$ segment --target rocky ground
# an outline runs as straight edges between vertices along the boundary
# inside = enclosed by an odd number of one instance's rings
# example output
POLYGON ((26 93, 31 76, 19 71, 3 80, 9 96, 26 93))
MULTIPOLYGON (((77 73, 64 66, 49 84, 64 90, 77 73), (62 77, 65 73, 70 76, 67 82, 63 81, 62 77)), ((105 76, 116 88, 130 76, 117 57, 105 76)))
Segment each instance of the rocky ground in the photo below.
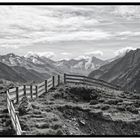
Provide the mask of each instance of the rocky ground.
MULTIPOLYGON (((126 92, 110 90, 110 89, 90 87, 91 86, 75 85, 63 85, 55 89, 54 89, 35 100, 29 101, 30 107, 27 112, 19 114, 20 121, 22 128, 22 130, 26 131, 26 135, 94 135, 140 135, 140 116, 139 112, 140 108, 140 95, 126 92)), ((17 111, 19 108, 19 106, 16 106, 17 111)))

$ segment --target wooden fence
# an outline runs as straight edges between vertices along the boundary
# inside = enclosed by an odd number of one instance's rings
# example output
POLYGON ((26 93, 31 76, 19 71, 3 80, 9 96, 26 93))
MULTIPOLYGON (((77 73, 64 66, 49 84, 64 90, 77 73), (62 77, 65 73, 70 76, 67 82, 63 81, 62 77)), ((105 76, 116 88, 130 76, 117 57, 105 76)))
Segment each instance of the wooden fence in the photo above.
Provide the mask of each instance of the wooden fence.
POLYGON ((15 111, 14 104, 16 103, 18 104, 21 100, 23 96, 25 96, 31 99, 34 99, 40 96, 44 93, 48 92, 51 88, 58 86, 60 85, 58 84, 60 84, 62 80, 60 80, 60 75, 55 75, 57 76, 52 76, 52 77, 37 85, 31 85, 29 86, 25 85, 18 87, 13 88, 8 90, 7 93, 7 106, 8 110, 13 126, 14 129, 17 135, 22 135, 26 132, 22 131, 20 123, 18 117, 18 111, 15 111))
POLYGON ((86 76, 76 75, 65 74, 60 76, 61 75, 52 76, 52 77, 37 85, 25 85, 18 87, 13 88, 8 90, 7 93, 7 106, 8 110, 12 123, 17 135, 22 135, 26 132, 22 131, 20 123, 18 117, 18 111, 15 110, 14 105, 16 103, 18 104, 21 100, 23 96, 25 96, 31 99, 35 99, 40 96, 44 93, 47 93, 50 89, 54 87, 59 86, 60 83, 64 83, 64 84, 68 83, 72 83, 83 84, 94 86, 102 86, 110 88, 117 90, 120 89, 120 88, 114 85, 101 80, 96 79, 87 77, 86 76))
POLYGON ((18 112, 16 111, 15 110, 13 103, 10 99, 10 96, 8 92, 7 93, 7 107, 9 114, 10 117, 13 125, 13 127, 16 133, 16 135, 23 135, 24 133, 24 131, 22 131, 18 116, 18 112))
POLYGON ((102 80, 92 78, 84 76, 78 75, 64 74, 64 82, 65 84, 68 83, 82 84, 94 86, 101 87, 105 87, 110 88, 116 90, 120 90, 120 87, 104 81, 102 80))
POLYGON ((9 95, 10 100, 14 101, 12 102, 15 103, 19 103, 21 100, 23 96, 27 96, 29 98, 34 99, 40 96, 44 93, 45 93, 50 89, 53 87, 55 87, 59 85, 60 83, 60 75, 55 75, 57 76, 53 76, 47 80, 43 81, 45 82, 40 83, 37 85, 25 85, 18 87, 13 88, 8 90, 10 97, 9 95))

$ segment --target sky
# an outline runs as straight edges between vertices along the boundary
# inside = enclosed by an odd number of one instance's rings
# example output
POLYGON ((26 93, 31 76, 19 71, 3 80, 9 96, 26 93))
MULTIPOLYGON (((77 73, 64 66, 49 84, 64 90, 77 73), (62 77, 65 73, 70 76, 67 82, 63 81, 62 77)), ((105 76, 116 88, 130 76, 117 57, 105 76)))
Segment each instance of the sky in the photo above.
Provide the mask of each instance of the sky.
POLYGON ((22 55, 37 54, 41 56, 45 56, 54 60, 67 59, 73 58, 78 59, 94 56, 104 60, 112 58, 123 53, 128 50, 133 50, 140 47, 140 6, 98 6, 93 5, 87 6, 47 6, 49 5, 41 6, 23 6, 0 6, 0 55, 10 53, 14 53, 18 55, 22 55))

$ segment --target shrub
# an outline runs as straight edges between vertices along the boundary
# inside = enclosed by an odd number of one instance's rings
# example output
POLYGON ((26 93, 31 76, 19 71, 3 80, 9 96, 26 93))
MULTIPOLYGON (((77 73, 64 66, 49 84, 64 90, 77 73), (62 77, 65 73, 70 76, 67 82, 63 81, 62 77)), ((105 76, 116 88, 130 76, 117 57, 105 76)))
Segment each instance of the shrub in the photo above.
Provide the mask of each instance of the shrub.
POLYGON ((26 96, 25 95, 22 99, 20 104, 19 105, 18 110, 20 115, 23 115, 28 113, 32 108, 31 104, 26 96))
POLYGON ((119 102, 123 102, 123 100, 121 99, 116 99, 118 103, 119 102))
POLYGON ((116 107, 119 111, 125 111, 125 106, 124 105, 121 105, 116 107))
POLYGON ((101 103, 105 102, 104 99, 99 99, 98 102, 101 103))
POLYGON ((62 124, 59 122, 55 123, 53 123, 51 127, 52 129, 56 130, 60 128, 62 128, 62 124))
POLYGON ((124 103, 121 102, 117 103, 118 106, 123 105, 123 104, 124 103))
POLYGON ((100 108, 103 110, 107 110, 111 107, 107 105, 106 105, 100 108))
POLYGON ((4 113, 8 113, 8 109, 6 108, 1 111, 4 113))
POLYGON ((46 113, 47 112, 51 112, 52 110, 52 108, 45 108, 46 113))
POLYGON ((74 96, 80 96, 78 97, 86 101, 89 101, 93 99, 97 99, 98 97, 97 90, 87 87, 82 86, 74 87, 76 86, 72 87, 69 89, 69 93, 76 95, 74 96))
POLYGON ((90 105, 94 105, 98 104, 98 101, 96 100, 91 100, 90 103, 90 105))
POLYGON ((132 106, 128 106, 127 105, 126 110, 134 114, 138 114, 139 112, 137 111, 139 110, 134 107, 135 106, 130 105, 132 106))
POLYGON ((64 91, 64 90, 62 87, 57 90, 60 92, 64 91))
POLYGON ((114 99, 109 99, 111 100, 108 100, 104 103, 111 105, 117 105, 118 101, 114 99))
POLYGON ((20 120, 20 122, 21 126, 24 131, 29 131, 30 129, 28 126, 26 121, 22 120, 20 120))
POLYGON ((54 98, 56 99, 62 97, 62 93, 55 91, 51 93, 54 98))
POLYGON ((0 90, 3 90, 5 88, 2 86, 0 86, 0 90))
POLYGON ((90 98, 93 99, 97 99, 98 98, 98 94, 93 90, 91 93, 90 98))
MULTIPOLYGON (((101 107, 101 105, 99 104, 97 105, 93 106, 95 105, 90 106, 90 108, 96 109, 100 109, 101 107)), ((90 111, 90 110, 89 109, 89 111, 90 111)))
POLYGON ((63 135, 63 131, 60 129, 59 129, 56 131, 56 135, 63 135))
POLYGON ((45 122, 46 123, 37 123, 36 126, 38 128, 49 128, 49 124, 45 122))
POLYGON ((101 111, 96 112, 90 111, 91 114, 95 117, 99 117, 99 118, 103 116, 103 112, 101 111))
POLYGON ((40 107, 32 103, 31 105, 33 109, 39 109, 40 107))
POLYGON ((136 107, 140 107, 140 101, 136 101, 132 104, 136 107))
POLYGON ((38 129, 36 133, 38 135, 56 135, 56 134, 55 130, 53 130, 49 128, 47 129, 38 129))
POLYGON ((120 96, 122 98, 126 98, 126 96, 123 92, 120 96))
POLYGON ((140 95, 133 95, 133 98, 136 99, 140 99, 140 95))
POLYGON ((130 94, 130 92, 128 91, 124 91, 124 94, 130 94))
POLYGON ((41 114, 41 110, 34 110, 33 113, 36 114, 41 114))

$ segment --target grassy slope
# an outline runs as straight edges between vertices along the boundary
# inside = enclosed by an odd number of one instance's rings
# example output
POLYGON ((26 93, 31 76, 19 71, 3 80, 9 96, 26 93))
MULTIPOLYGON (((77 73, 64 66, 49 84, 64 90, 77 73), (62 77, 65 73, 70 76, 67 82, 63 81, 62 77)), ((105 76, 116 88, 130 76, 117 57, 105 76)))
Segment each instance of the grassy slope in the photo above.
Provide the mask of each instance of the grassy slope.
POLYGON ((27 131, 27 134, 32 135, 131 135, 140 134, 140 124, 139 117, 140 117, 139 113, 140 101, 139 103, 140 96, 129 93, 124 93, 120 91, 115 91, 107 89, 102 90, 94 88, 75 85, 68 85, 64 86, 61 86, 56 89, 51 91, 34 101, 31 101, 32 105, 32 109, 26 114, 20 116, 20 120, 23 130, 27 131))
POLYGON ((0 91, 0 135, 3 135, 1 136, 6 135, 6 136, 9 135, 14 135, 15 133, 12 127, 11 121, 9 117, 7 108, 6 107, 6 93, 0 91))

